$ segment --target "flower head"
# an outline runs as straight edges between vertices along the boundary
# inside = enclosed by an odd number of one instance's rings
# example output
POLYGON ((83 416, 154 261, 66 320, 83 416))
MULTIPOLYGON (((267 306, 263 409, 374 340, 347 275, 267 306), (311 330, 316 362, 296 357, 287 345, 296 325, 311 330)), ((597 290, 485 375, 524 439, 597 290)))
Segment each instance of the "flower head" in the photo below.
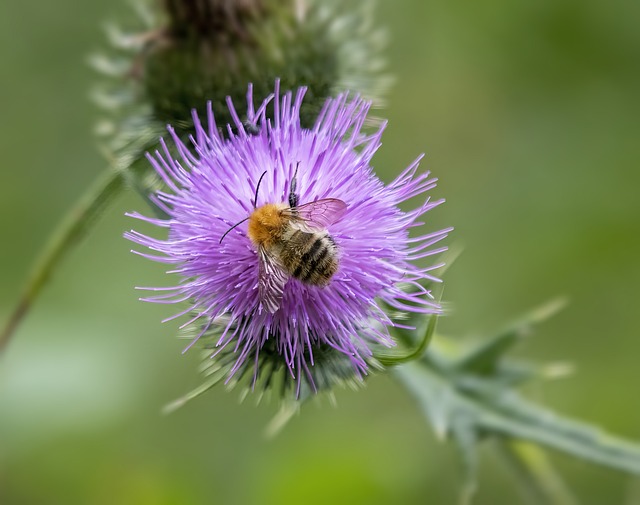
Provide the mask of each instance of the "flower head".
POLYGON ((409 231, 426 211, 443 202, 426 199, 417 208, 405 213, 398 205, 435 187, 435 180, 426 173, 417 173, 419 158, 386 187, 374 174, 370 162, 380 145, 384 124, 371 134, 363 129, 371 103, 345 93, 327 100, 311 130, 300 127, 300 112, 306 88, 280 95, 277 82, 275 92, 255 110, 251 86, 247 96, 248 123, 241 121, 229 99, 228 107, 235 124, 219 130, 210 106, 206 125, 194 114, 195 134, 188 148, 170 126, 174 152, 162 141, 162 151, 147 157, 167 187, 152 197, 167 219, 130 215, 169 230, 167 239, 156 239, 131 230, 125 237, 157 253, 140 255, 172 266, 181 279, 175 287, 145 288, 158 293, 147 300, 162 303, 190 302, 187 308, 171 318, 187 314, 193 315, 182 327, 198 328, 189 347, 204 335, 216 334, 209 346, 211 355, 228 364, 224 370, 227 380, 252 368, 254 383, 258 379, 265 356, 278 361, 300 388, 301 378, 314 388, 315 366, 323 366, 327 354, 339 357, 357 378, 368 372, 373 345, 393 346, 389 331, 396 323, 381 309, 382 305, 404 312, 437 313, 439 308, 423 285, 423 280, 436 280, 428 273, 439 265, 424 268, 414 265, 415 260, 444 251, 431 247, 445 237, 449 229, 410 238, 409 231), (281 226, 275 231, 266 228, 264 241, 256 239, 255 226, 267 226, 272 218, 281 226))

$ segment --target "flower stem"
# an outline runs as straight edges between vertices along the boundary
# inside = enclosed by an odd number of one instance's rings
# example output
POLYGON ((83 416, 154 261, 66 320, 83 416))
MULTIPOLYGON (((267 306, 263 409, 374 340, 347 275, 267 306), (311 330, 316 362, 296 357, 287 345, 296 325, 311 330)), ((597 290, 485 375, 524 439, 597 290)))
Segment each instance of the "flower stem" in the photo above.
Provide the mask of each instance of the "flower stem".
POLYGON ((3 352, 18 326, 29 310, 54 270, 65 256, 89 230, 91 225, 94 221, 115 197, 125 188, 124 179, 121 172, 109 170, 85 193, 67 215, 50 238, 39 259, 31 270, 31 274, 21 294, 17 305, 10 315, 9 319, 0 333, 0 354, 3 352))

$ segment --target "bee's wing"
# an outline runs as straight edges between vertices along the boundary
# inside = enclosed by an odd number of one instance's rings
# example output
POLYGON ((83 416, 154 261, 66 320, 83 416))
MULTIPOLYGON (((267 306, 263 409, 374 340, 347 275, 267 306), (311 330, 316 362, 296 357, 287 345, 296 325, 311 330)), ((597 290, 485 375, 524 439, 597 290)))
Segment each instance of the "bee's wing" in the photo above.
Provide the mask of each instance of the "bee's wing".
POLYGON ((347 208, 346 203, 341 200, 333 198, 327 198, 304 204, 296 207, 284 209, 282 213, 290 217, 293 221, 300 220, 304 221, 309 225, 321 229, 326 228, 340 219, 344 214, 347 208))
POLYGON ((289 277, 287 273, 278 260, 263 247, 259 247, 259 296, 262 304, 268 313, 275 313, 278 309, 282 300, 284 287, 289 277))

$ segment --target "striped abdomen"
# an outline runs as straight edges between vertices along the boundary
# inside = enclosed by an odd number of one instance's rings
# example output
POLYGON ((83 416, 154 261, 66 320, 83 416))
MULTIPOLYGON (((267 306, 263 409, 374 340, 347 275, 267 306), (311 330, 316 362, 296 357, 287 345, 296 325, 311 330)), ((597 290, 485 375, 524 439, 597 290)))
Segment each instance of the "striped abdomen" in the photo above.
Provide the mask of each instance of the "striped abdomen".
POLYGON ((284 234, 280 256, 283 265, 290 275, 306 283, 322 286, 327 285, 338 268, 337 247, 330 235, 325 231, 314 232, 310 233, 297 229, 290 229, 284 234))

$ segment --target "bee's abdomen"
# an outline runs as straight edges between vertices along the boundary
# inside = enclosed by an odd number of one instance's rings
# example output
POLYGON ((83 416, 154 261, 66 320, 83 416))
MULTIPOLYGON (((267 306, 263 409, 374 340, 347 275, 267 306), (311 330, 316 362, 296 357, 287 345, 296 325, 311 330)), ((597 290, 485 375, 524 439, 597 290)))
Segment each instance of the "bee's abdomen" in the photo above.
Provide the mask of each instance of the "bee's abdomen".
POLYGON ((305 283, 323 286, 327 284, 338 269, 337 248, 332 238, 327 233, 308 233, 296 229, 291 238, 292 250, 287 254, 283 254, 283 259, 286 267, 292 276, 305 283))

